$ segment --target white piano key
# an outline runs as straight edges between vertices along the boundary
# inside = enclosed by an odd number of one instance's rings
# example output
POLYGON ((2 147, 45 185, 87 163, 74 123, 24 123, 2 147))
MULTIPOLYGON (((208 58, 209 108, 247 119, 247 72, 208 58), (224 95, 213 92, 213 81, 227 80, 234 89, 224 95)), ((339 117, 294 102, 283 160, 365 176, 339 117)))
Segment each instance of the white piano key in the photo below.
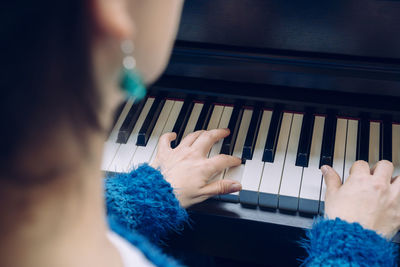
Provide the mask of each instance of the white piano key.
POLYGON ((321 189, 322 174, 319 168, 320 157, 322 144, 323 132, 324 127, 325 117, 319 116, 315 116, 313 132, 311 145, 309 162, 308 167, 304 167, 303 171, 302 180, 300 191, 299 202, 299 211, 302 212, 315 214, 318 213, 321 189))
POLYGON ((303 168, 295 165, 301 130, 303 118, 303 114, 294 114, 293 116, 288 145, 281 181, 279 193, 279 199, 278 203, 279 209, 281 209, 293 211, 297 211, 298 207, 298 199, 300 190, 303 168))
POLYGON ((167 121, 162 132, 162 134, 169 133, 167 132, 172 132, 174 126, 181 110, 184 104, 184 101, 180 101, 179 99, 179 101, 175 101, 175 102, 167 121))
MULTIPOLYGON (((228 106, 224 106, 220 121, 218 125, 218 128, 227 128, 232 114, 233 108, 233 107, 228 106)), ((223 143, 223 139, 219 141, 218 141, 211 149, 209 153, 209 158, 211 158, 219 154, 220 154, 221 148, 223 143)), ((225 170, 221 172, 216 174, 212 177, 209 179, 208 183, 210 183, 223 179, 224 174, 225 170)), ((219 199, 219 196, 215 196, 214 198, 219 199)))
POLYGON ((277 147, 273 164, 267 161, 264 165, 263 173, 261 182, 259 190, 259 205, 264 207, 277 208, 278 206, 278 196, 282 173, 285 160, 286 153, 290 131, 291 123, 292 123, 293 113, 284 113, 279 134, 277 147))
POLYGON ((348 120, 347 138, 346 143, 346 148, 345 159, 343 176, 343 183, 345 182, 349 175, 350 170, 352 165, 353 165, 356 160, 357 142, 358 124, 358 120, 348 120))
POLYGON ((219 126, 222 114, 224 110, 224 106, 220 105, 215 105, 208 125, 207 130, 217 129, 219 126))
POLYGON ((392 162, 394 166, 393 178, 400 175, 400 125, 396 124, 393 124, 392 127, 392 162))
MULTIPOLYGON (((348 120, 339 118, 337 121, 336 131, 335 138, 334 155, 332 167, 334 168, 341 177, 343 177, 343 173, 345 164, 346 141, 348 132, 348 120)), ((326 189, 325 181, 322 181, 319 212, 321 214, 325 213, 324 212, 324 205, 326 189)), ((357 138, 357 128, 355 131, 355 138, 357 138)), ((355 153, 354 156, 355 158, 355 153)))
MULTIPOLYGON (((250 123, 253 111, 249 109, 245 109, 243 113, 242 119, 241 121, 239 130, 234 148, 232 155, 240 158, 242 157, 243 147, 250 123)), ((227 169, 223 178, 224 179, 235 180, 233 181, 241 182, 245 166, 242 163, 241 165, 227 169)), ((229 201, 234 202, 239 202, 239 192, 234 192, 236 193, 226 194, 220 196, 221 200, 229 201)))
POLYGON ((125 105, 108 139, 105 143, 104 148, 102 162, 101 166, 101 170, 106 171, 107 171, 120 145, 116 142, 118 137, 118 133, 121 126, 126 117, 134 102, 134 98, 130 98, 125 105))
POLYGON ((242 185, 242 189, 239 194, 240 198, 240 202, 243 204, 252 205, 258 205, 258 189, 260 185, 263 170, 264 166, 264 162, 261 160, 258 161, 253 159, 251 160, 246 160, 243 172, 242 185))
POLYGON ((264 149, 267 137, 273 112, 270 110, 264 110, 263 112, 263 116, 259 127, 260 127, 258 134, 255 148, 253 154, 253 160, 257 160, 262 161, 263 156, 264 152, 264 149))
POLYGON ((155 150, 159 139, 172 109, 174 105, 174 101, 168 99, 165 103, 163 108, 156 123, 152 133, 146 146, 141 146, 137 147, 135 154, 130 163, 130 168, 150 161, 154 151, 155 150))
POLYGON ((368 162, 371 168, 379 161, 379 157, 380 147, 379 149, 380 141, 380 123, 378 122, 372 122, 371 120, 370 125, 370 130, 369 147, 369 151, 368 162))
POLYGON ((242 181, 242 189, 239 195, 240 197, 240 201, 242 204, 253 205, 258 205, 258 190, 260 185, 264 164, 262 160, 264 149, 272 115, 272 111, 265 110, 263 114, 260 126, 254 151, 252 160, 246 160, 242 181))
MULTIPOLYGON (((227 128, 228 126, 231 115, 232 115, 233 107, 227 106, 225 106, 219 123, 218 128, 227 128)), ((209 154, 209 156, 210 158, 216 155, 220 154, 221 148, 223 143, 223 139, 222 139, 214 145, 211 150, 209 154)))
MULTIPOLYGON (((214 108, 213 113, 210 119, 210 121, 208 125, 207 130, 209 130, 221 128, 225 128, 228 126, 222 127, 224 125, 228 125, 231 114, 233 109, 228 112, 224 114, 225 107, 221 105, 215 105, 214 108), (229 114, 229 119, 227 118, 228 116, 229 114)), ((221 140, 215 144, 210 150, 207 157, 211 157, 217 155, 220 151, 222 146, 223 140, 221 140)))
POLYGON ((129 164, 131 160, 134 155, 137 148, 136 144, 138 133, 155 99, 153 98, 148 98, 146 102, 131 134, 126 144, 120 144, 117 152, 112 162, 108 168, 108 171, 113 172, 128 172, 131 166, 129 164))
POLYGON ((204 105, 203 103, 195 103, 190 116, 184 132, 183 137, 182 139, 186 137, 186 136, 194 131, 197 121, 200 115, 202 109, 204 105))
MULTIPOLYGON (((175 101, 175 102, 172 108, 169 116, 167 122, 166 122, 164 127, 160 136, 166 133, 172 132, 173 128, 178 117, 182 107, 184 103, 183 101, 175 101)), ((158 142, 155 148, 151 158, 150 162, 153 162, 155 157, 157 153, 156 154, 158 147, 158 142)))
MULTIPOLYGON (((345 151, 348 137, 350 142, 356 138, 357 138, 357 129, 354 128, 354 122, 358 123, 356 120, 338 119, 337 126, 335 143, 334 158, 332 166, 340 176, 342 179, 344 175, 345 159, 345 151), (352 136, 348 135, 352 133, 352 136)), ((356 148, 356 143, 355 145, 351 145, 356 148)), ((348 156, 352 156, 349 153, 348 156)), ((354 156, 355 158, 355 153, 354 156)))

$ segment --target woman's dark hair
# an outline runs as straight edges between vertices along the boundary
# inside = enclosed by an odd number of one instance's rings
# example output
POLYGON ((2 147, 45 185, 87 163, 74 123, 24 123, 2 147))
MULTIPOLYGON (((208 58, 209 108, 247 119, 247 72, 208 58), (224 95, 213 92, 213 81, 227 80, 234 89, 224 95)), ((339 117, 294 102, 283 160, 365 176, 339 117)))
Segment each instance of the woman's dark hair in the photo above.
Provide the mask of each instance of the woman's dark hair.
POLYGON ((2 174, 13 171, 16 166, 14 157, 24 140, 30 137, 29 133, 44 131, 50 128, 61 119, 70 119, 76 126, 78 131, 86 127, 99 127, 97 113, 100 103, 99 95, 92 78, 91 67, 90 41, 92 36, 90 15, 87 8, 88 2, 84 0, 32 1, 25 1, 15 0, 2 3, 0 10, 0 33, 1 39, 0 52, 1 56, 0 85, 2 95, 0 99, 0 123, 1 127, 0 150, 0 168, 2 174))

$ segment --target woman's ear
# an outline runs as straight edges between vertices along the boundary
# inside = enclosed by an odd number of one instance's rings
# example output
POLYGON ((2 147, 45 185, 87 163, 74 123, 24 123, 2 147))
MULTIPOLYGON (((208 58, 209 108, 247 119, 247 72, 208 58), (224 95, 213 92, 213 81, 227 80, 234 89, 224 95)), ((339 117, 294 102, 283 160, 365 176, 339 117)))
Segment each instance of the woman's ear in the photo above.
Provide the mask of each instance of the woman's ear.
POLYGON ((90 7, 94 25, 96 29, 100 35, 108 36, 120 40, 133 39, 135 33, 135 29, 134 22, 130 15, 128 11, 129 10, 127 0, 90 0, 90 7))

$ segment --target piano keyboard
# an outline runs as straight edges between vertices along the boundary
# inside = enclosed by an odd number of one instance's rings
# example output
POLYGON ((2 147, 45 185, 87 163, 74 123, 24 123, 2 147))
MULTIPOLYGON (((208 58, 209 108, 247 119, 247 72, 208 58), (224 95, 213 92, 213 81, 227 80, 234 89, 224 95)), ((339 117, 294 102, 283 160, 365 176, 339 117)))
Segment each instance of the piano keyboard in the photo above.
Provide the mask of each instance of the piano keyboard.
POLYGON ((241 192, 219 196, 221 201, 237 202, 247 206, 255 206, 311 214, 323 213, 324 209, 325 186, 319 168, 324 164, 331 165, 343 178, 344 183, 351 166, 357 159, 368 161, 371 167, 379 160, 384 159, 392 161, 395 167, 394 176, 400 175, 400 126, 388 120, 372 121, 365 117, 359 118, 341 118, 331 114, 314 114, 309 111, 298 113, 283 110, 279 108, 272 110, 265 110, 258 106, 249 107, 238 104, 231 106, 210 102, 197 102, 192 99, 180 100, 168 99, 160 97, 149 97, 136 105, 132 99, 126 102, 106 143, 101 170, 108 172, 127 172, 139 164, 152 161, 156 155, 158 139, 162 134, 173 131, 177 133, 177 139, 173 145, 178 145, 183 138, 191 132, 204 129, 227 128, 231 129, 231 135, 215 144, 209 153, 209 157, 222 153, 243 158, 243 165, 226 170, 212 179, 230 179, 241 182, 243 187, 241 192))

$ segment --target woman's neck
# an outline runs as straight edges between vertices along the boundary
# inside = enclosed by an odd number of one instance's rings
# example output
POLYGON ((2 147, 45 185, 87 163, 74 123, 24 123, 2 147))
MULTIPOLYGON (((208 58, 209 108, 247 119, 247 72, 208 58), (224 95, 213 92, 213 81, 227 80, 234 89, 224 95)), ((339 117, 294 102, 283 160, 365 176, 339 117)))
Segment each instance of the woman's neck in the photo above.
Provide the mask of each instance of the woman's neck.
MULTIPOLYGON (((28 266, 32 267, 41 266, 121 266, 121 261, 118 253, 106 237, 108 229, 105 218, 102 175, 97 164, 101 160, 99 158, 83 168, 62 174, 43 184, 25 186, 17 185, 4 179, 0 179, 0 234, 1 238, 0 247, 0 266, 28 266)), ((101 144, 98 152, 101 156, 101 144)))

